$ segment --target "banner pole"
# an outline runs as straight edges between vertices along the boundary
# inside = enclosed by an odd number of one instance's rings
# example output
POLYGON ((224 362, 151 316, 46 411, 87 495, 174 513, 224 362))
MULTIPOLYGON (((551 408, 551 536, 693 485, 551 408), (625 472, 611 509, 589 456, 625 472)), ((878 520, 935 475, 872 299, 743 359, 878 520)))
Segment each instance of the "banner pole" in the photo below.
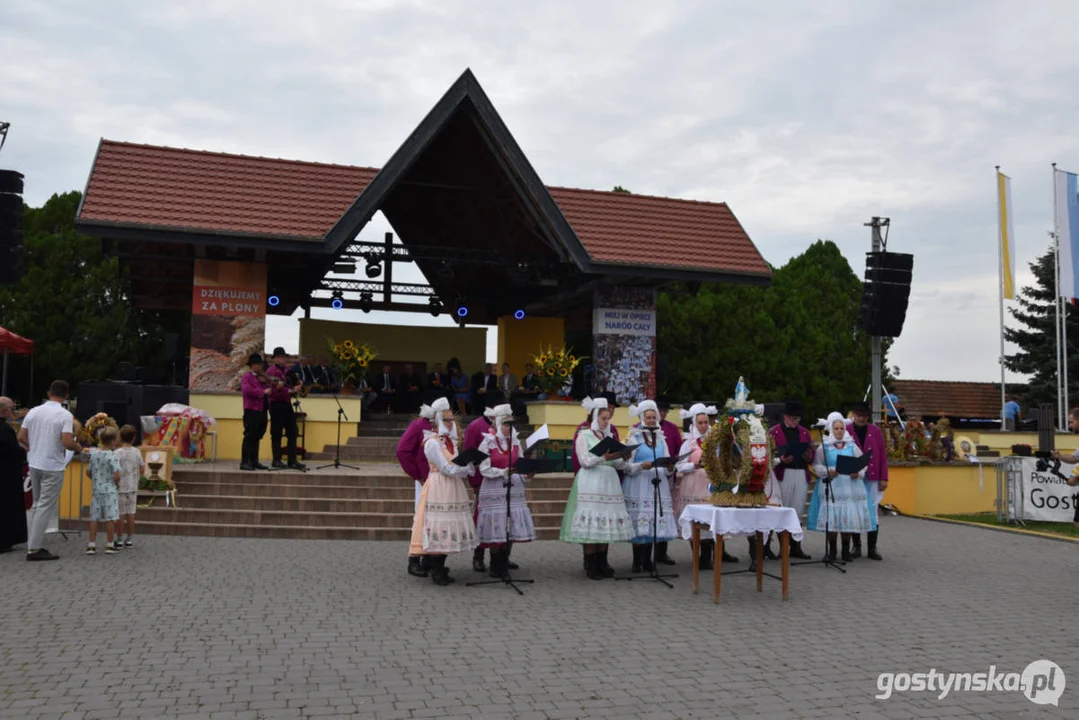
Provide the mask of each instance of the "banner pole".
POLYGON ((1006 414, 1005 410, 1006 400, 1005 375, 1004 310, 1004 269, 1003 244, 1007 235, 1007 226, 1005 213, 1006 203, 1003 180, 999 170, 1000 166, 995 166, 998 198, 998 274, 1000 341, 1000 353, 999 357, 1001 380, 1001 406, 1000 427, 1001 431, 1006 431, 1006 414))

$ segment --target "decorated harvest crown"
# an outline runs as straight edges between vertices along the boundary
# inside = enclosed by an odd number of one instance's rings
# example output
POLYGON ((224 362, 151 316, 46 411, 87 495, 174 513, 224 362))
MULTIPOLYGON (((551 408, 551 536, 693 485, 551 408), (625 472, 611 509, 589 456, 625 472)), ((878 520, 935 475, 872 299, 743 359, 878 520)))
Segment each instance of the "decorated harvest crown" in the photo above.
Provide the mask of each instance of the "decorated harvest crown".
POLYGON ((704 467, 711 481, 712 503, 718 506, 757 507, 766 505, 768 500, 765 488, 771 470, 774 451, 774 443, 761 420, 764 406, 754 404, 748 397, 749 392, 742 377, 739 377, 734 398, 728 400, 724 407, 726 415, 721 415, 706 436, 702 445, 702 455, 704 467))

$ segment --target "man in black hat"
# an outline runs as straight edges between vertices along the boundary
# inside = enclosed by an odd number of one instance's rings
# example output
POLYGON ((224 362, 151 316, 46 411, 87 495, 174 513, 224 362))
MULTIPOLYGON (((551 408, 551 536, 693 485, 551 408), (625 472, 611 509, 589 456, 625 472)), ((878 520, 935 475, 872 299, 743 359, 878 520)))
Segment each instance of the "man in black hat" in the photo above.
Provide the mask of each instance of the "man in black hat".
MULTIPOLYGON (((808 468, 814 457, 811 437, 808 430, 800 425, 803 412, 802 403, 788 400, 785 404, 782 423, 772 427, 769 431, 779 455, 780 462, 773 470, 779 484, 781 505, 794 509, 800 518, 803 513, 807 501, 808 485, 808 468), (802 444, 807 446, 804 451, 796 455, 786 452, 787 447, 802 444)), ((792 539, 790 543, 790 557, 808 560, 812 558, 802 550, 801 543, 792 539)), ((775 557, 769 545, 765 550, 765 555, 775 557)))
MULTIPOLYGON (((871 507, 870 511, 879 524, 878 509, 884 491, 888 483, 888 466, 887 447, 882 430, 877 426, 869 422, 871 412, 869 404, 863 401, 852 404, 853 423, 847 425, 847 433, 853 436, 862 454, 872 450, 872 456, 863 478, 871 507)), ((877 550, 878 530, 867 532, 867 558, 879 561, 883 559, 877 550)), ((852 556, 856 558, 861 557, 861 534, 853 534, 852 556)))
POLYGON ((304 471, 307 467, 297 461, 297 425, 292 403, 294 395, 302 388, 302 383, 294 376, 290 377, 287 367, 287 356, 283 347, 276 347, 273 352, 273 365, 266 371, 274 383, 269 395, 269 408, 272 457, 272 467, 278 469, 287 468, 304 471), (281 443, 282 433, 286 439, 287 466, 281 459, 281 443))
POLYGON ((267 399, 270 392, 270 385, 262 379, 266 376, 263 370, 264 361, 260 353, 251 354, 248 361, 249 372, 245 373, 241 380, 243 411, 243 436, 240 469, 248 471, 270 469, 259 462, 259 445, 267 426, 267 399))

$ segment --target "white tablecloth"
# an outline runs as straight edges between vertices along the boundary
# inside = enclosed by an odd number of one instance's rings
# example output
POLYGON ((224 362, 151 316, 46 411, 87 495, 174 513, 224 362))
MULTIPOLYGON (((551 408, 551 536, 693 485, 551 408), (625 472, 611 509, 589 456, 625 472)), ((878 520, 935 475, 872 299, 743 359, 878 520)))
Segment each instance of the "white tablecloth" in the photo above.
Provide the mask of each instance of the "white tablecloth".
POLYGON ((789 531, 794 541, 802 541, 803 531, 797 514, 793 508, 771 506, 752 508, 720 507, 709 504, 694 504, 685 507, 679 519, 683 537, 691 537, 692 523, 699 523, 707 526, 709 530, 725 538, 737 536, 749 536, 758 531, 766 533, 770 531, 789 531))

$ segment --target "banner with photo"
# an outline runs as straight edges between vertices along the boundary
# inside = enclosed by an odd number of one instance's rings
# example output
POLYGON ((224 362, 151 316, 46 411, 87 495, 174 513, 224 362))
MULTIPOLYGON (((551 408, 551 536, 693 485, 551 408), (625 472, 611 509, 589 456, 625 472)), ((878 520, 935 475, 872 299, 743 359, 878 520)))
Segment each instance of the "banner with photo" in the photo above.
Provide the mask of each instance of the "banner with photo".
POLYGON ((656 390, 656 299, 654 290, 628 287, 607 287, 595 291, 593 309, 593 393, 612 392, 620 403, 634 402, 646 398, 654 398, 656 390))
POLYGON ((194 276, 189 390, 204 392, 237 391, 249 356, 264 351, 267 268, 265 264, 201 259, 195 261, 194 276))
MULTIPOLYGON (((1037 469, 1037 458, 1023 458, 1021 462, 1020 486, 1009 488, 1010 517, 1023 520, 1058 522, 1072 522, 1079 499, 1079 486, 1068 485, 1066 481, 1052 472, 1050 467, 1043 471, 1037 469)), ((1060 468, 1060 474, 1071 479, 1079 466, 1063 463, 1060 468)))

